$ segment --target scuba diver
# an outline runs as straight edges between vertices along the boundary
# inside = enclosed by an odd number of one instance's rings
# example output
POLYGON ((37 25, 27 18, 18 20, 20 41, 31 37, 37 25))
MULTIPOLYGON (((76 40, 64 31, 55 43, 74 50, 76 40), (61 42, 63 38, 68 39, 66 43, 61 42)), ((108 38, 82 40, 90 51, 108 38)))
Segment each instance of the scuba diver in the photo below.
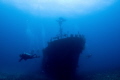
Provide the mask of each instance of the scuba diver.
POLYGON ((35 55, 37 54, 32 54, 33 52, 32 50, 31 53, 25 53, 25 52, 19 55, 20 57, 19 62, 21 62, 23 60, 31 59, 36 58, 40 58, 40 56, 35 55))

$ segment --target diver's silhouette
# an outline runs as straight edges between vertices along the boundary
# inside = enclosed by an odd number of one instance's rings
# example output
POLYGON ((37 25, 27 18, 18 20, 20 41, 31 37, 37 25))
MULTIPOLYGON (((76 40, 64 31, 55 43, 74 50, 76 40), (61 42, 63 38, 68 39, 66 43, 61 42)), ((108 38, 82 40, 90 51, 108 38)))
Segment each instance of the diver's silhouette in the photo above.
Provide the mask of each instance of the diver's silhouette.
POLYGON ((41 56, 38 56, 35 54, 24 53, 26 52, 23 53, 19 55, 20 57, 19 62, 21 62, 23 60, 31 59, 35 58, 39 58, 41 56))

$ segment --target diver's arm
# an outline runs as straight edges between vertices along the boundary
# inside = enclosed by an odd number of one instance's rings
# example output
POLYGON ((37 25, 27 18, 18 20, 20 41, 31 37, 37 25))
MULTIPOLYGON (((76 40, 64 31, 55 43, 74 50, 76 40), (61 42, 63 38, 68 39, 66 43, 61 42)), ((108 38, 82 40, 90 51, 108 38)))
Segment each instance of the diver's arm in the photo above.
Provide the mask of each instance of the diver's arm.
POLYGON ((38 56, 35 54, 34 53, 33 58, 40 58, 40 56, 38 56))

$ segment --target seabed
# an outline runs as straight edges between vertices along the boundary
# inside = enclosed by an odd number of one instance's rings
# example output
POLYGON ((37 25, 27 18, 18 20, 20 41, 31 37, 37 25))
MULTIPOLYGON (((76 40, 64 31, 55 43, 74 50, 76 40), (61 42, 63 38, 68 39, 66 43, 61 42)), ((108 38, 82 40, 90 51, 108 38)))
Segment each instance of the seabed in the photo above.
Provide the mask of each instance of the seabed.
MULTIPOLYGON (((120 80, 120 70, 115 70, 117 71, 112 71, 106 72, 102 73, 104 72, 99 73, 95 73, 90 75, 84 75, 86 74, 82 75, 84 74, 81 75, 77 75, 80 76, 76 79, 73 80, 120 80)), ((0 72, 0 80, 53 80, 49 78, 48 79, 45 75, 37 74, 16 74, 4 73, 0 72)))

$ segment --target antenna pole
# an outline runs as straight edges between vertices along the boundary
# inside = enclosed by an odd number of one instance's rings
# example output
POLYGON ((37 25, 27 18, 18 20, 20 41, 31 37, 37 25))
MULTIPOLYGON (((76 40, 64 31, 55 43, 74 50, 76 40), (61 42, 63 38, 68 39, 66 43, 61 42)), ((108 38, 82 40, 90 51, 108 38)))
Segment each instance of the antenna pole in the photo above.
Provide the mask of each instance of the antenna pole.
POLYGON ((62 26, 60 26, 60 38, 62 38, 63 32, 62 26))
POLYGON ((62 18, 59 18, 57 21, 60 27, 60 31, 59 29, 60 34, 60 38, 62 38, 63 34, 62 23, 66 20, 62 18))

